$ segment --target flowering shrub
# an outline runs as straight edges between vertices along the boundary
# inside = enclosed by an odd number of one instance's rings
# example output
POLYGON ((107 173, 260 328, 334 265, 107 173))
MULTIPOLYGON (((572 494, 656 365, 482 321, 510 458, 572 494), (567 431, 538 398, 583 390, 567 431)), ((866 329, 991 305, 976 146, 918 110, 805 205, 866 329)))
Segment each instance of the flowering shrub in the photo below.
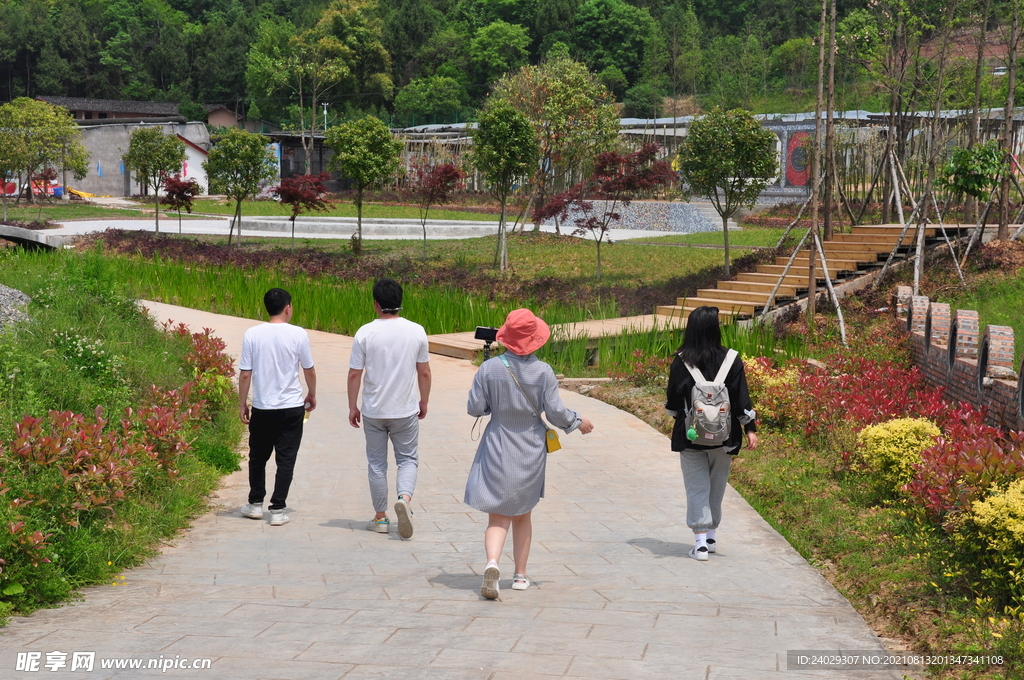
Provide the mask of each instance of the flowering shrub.
POLYGON ((54 334, 53 341, 54 347, 76 368, 85 375, 107 384, 124 383, 122 370, 124 362, 122 357, 107 352, 102 339, 92 339, 65 331, 54 334))
POLYGON ((864 465, 876 475, 888 492, 898 492, 912 479, 914 472, 914 465, 921 462, 921 451, 932 445, 941 432, 931 421, 923 418, 899 418, 882 423, 865 427, 860 432, 857 439, 859 456, 864 465))
POLYGON ((765 357, 750 358, 743 356, 743 361, 750 395, 760 421, 775 427, 783 428, 792 422, 797 415, 800 394, 799 383, 801 376, 799 366, 792 364, 777 368, 773 366, 771 360, 765 357))
MULTIPOLYGON (((12 603, 46 602, 66 597, 72 584, 68 570, 73 563, 58 558, 76 557, 79 570, 90 556, 72 553, 84 540, 79 532, 89 532, 97 542, 116 525, 112 520, 126 504, 159 503, 178 483, 185 454, 190 453, 200 434, 223 409, 210 403, 226 404, 225 391, 231 385, 232 363, 223 352, 225 344, 208 330, 194 334, 182 325, 164 328, 168 335, 188 339, 188 349, 179 346, 179 355, 194 377, 175 390, 150 386, 144 394, 131 397, 137 406, 126 409, 120 419, 108 420, 99 405, 91 415, 52 410, 42 417, 24 415, 14 423, 13 438, 0 442, 0 549, 0 617, 9 611, 12 603)), ((118 377, 120 366, 103 347, 103 343, 71 333, 55 334, 55 347, 96 384, 118 377)), ((203 451, 216 450, 224 468, 234 452, 214 439, 204 440, 203 451)), ((91 567, 91 575, 107 569, 91 567)), ((188 469, 196 470, 194 460, 188 469)))
POLYGON ((895 418, 917 416, 936 421, 941 428, 940 416, 947 408, 942 389, 928 386, 917 368, 903 368, 888 362, 877 362, 854 356, 836 354, 827 360, 825 370, 804 373, 800 380, 800 389, 805 395, 806 408, 799 409, 805 434, 812 437, 821 435, 843 424, 851 424, 856 429, 895 418))
POLYGON ((922 452, 922 460, 915 468, 914 476, 905 489, 912 501, 922 506, 933 520, 943 524, 960 513, 968 511, 974 502, 982 498, 993 485, 1004 485, 1024 476, 1024 433, 1014 432, 1005 433, 985 424, 960 422, 954 426, 952 421, 946 428, 946 436, 938 439, 935 444, 922 452))
POLYGON ((1024 477, 1001 489, 997 488, 986 499, 973 501, 970 511, 963 520, 956 523, 955 542, 961 551, 975 560, 983 589, 989 593, 1003 594, 1011 600, 1024 603, 1024 477))

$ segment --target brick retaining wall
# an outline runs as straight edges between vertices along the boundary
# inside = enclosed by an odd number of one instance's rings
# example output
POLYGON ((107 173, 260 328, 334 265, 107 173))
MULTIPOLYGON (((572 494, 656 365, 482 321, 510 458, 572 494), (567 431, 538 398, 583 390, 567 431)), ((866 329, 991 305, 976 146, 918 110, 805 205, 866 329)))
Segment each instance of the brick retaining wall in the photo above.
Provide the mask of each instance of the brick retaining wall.
POLYGON ((989 423, 1013 429, 1024 429, 1020 378, 1014 363, 1014 330, 1008 326, 989 325, 981 335, 978 312, 970 310, 958 310, 952 315, 948 304, 931 302, 926 296, 913 296, 910 286, 899 286, 894 306, 898 323, 903 330, 910 333, 913 359, 929 383, 945 388, 947 398, 985 408, 989 423))

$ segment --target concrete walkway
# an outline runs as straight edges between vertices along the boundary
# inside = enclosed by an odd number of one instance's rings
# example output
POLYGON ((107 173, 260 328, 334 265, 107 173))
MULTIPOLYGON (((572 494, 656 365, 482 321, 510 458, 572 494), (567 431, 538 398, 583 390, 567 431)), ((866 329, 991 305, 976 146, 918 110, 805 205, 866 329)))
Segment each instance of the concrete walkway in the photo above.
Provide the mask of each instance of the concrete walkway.
MULTIPOLYGON (((484 516, 462 504, 463 487, 474 450, 464 403, 475 368, 466 361, 431 356, 435 385, 421 433, 421 466, 415 506, 416 533, 410 541, 365 531, 370 516, 362 433, 348 426, 345 387, 350 338, 311 331, 321 402, 308 424, 289 503, 291 523, 279 528, 238 515, 248 488, 243 471, 227 477, 212 509, 147 565, 125 572, 124 585, 87 588, 80 602, 15 620, 0 632, 0 678, 97 678, 192 677, 222 680, 358 680, 389 677, 410 680, 520 680, 532 678, 710 680, 754 680, 805 676, 787 669, 787 649, 882 650, 880 642, 852 607, 732 490, 728 492, 719 553, 705 564, 690 559, 679 465, 663 436, 632 416, 595 400, 563 391, 565 402, 597 423, 594 434, 562 436, 564 448, 549 459, 547 497, 537 506, 530 573, 539 586, 524 592, 508 590, 512 561, 504 559, 501 602, 480 599, 484 516), (102 670, 101 660, 211 660, 207 670, 102 670), (60 671, 16 672, 18 652, 66 652, 69 665, 60 671), (69 671, 73 652, 96 652, 94 672, 69 671)), ((153 303, 154 316, 215 329, 236 356, 249 321, 153 303)), ((805 675, 832 678, 901 678, 901 673, 885 671, 826 671, 805 675)))
MULTIPOLYGON (((113 229, 136 231, 154 231, 154 220, 150 217, 145 219, 91 219, 62 222, 60 228, 43 230, 39 232, 56 241, 66 242, 77 236, 113 229)), ((447 240, 495 235, 498 222, 457 221, 428 220, 428 240, 447 240)), ((414 220, 363 220, 364 240, 382 240, 397 239, 414 240, 422 238, 421 224, 414 220)), ((348 240, 355 230, 354 221, 347 218, 337 218, 337 224, 309 221, 297 222, 295 238, 348 240)), ((283 218, 247 218, 243 219, 242 237, 291 238, 290 227, 283 218)), ((204 216, 181 220, 181 229, 184 234, 228 236, 230 217, 223 218, 204 216)), ((614 241, 642 238, 654 238, 671 235, 673 232, 621 229, 610 229, 605 239, 614 241)), ((167 218, 160 221, 161 233, 174 235, 180 232, 177 218, 167 218)), ((554 233, 554 226, 542 225, 542 231, 554 233)), ((563 235, 571 235, 572 229, 562 228, 563 235)))

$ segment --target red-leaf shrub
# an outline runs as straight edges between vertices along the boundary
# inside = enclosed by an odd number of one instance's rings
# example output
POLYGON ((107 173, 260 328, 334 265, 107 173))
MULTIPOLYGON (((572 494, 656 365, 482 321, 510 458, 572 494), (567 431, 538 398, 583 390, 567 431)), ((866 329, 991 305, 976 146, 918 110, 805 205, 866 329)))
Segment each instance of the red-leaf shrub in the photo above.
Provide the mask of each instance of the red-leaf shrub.
POLYGON ((1012 431, 1005 433, 986 425, 961 425, 952 427, 948 437, 939 438, 934 446, 922 452, 922 462, 915 467, 915 478, 904 487, 912 501, 923 506, 931 518, 937 522, 944 523, 960 512, 969 511, 972 503, 985 497, 993 486, 1003 486, 1024 475, 1024 433, 1012 431))

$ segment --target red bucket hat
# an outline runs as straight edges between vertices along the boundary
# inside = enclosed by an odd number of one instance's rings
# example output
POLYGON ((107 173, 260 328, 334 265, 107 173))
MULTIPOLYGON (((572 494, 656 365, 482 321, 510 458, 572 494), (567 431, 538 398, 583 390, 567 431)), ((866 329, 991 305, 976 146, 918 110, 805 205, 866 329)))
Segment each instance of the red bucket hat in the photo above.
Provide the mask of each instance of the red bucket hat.
POLYGON ((543 320, 536 316, 528 309, 522 308, 510 312, 504 325, 497 331, 496 338, 510 351, 518 355, 523 356, 533 353, 547 342, 550 336, 550 328, 543 320))

